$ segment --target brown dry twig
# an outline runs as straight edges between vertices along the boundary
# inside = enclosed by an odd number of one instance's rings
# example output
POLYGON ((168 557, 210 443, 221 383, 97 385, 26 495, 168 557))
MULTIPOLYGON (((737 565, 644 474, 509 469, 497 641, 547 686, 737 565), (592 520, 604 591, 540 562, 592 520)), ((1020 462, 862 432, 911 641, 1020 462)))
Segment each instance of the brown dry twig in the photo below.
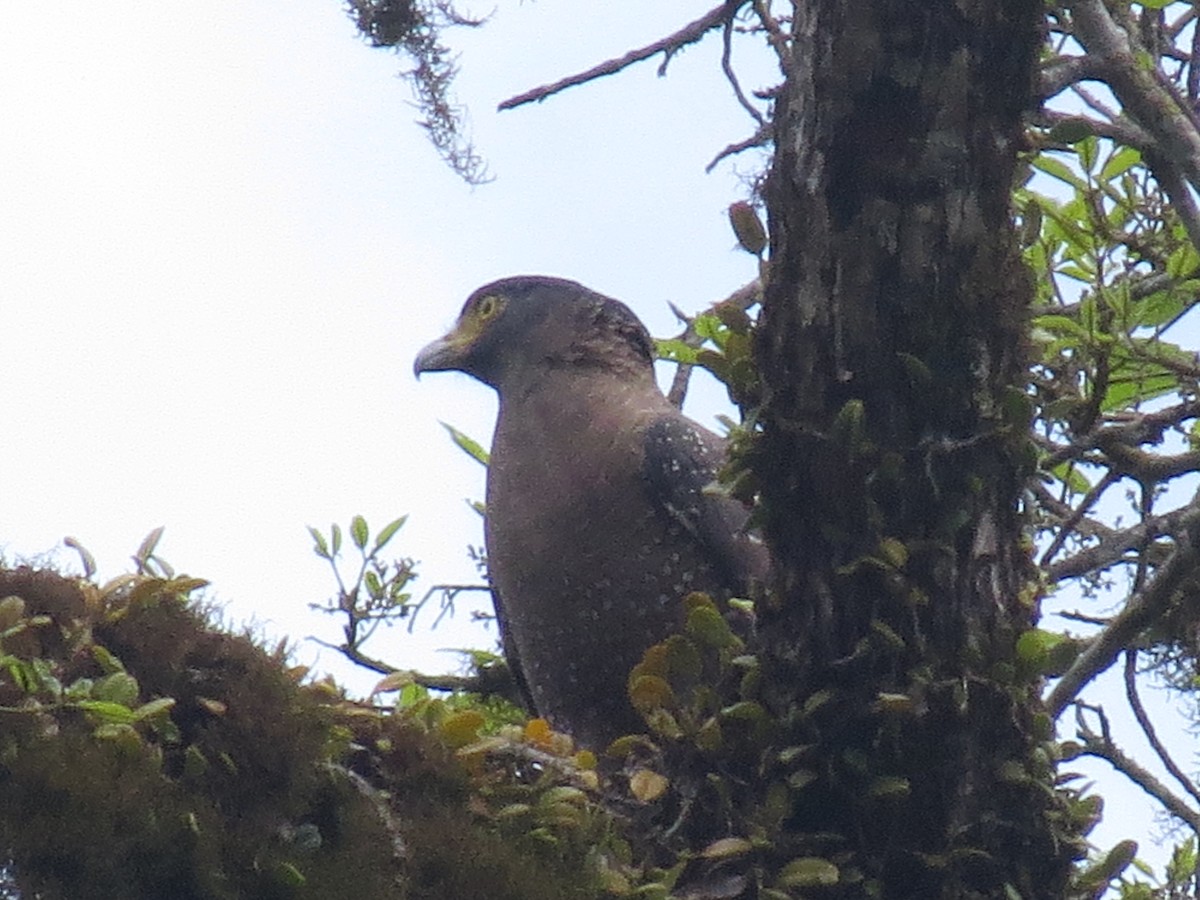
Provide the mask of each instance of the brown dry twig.
POLYGON ((1126 696, 1136 720, 1151 747, 1167 770, 1193 799, 1200 803, 1200 792, 1192 778, 1188 776, 1176 762, 1158 737, 1157 732, 1140 698, 1137 683, 1137 649, 1126 650, 1126 664, 1124 670, 1124 680, 1126 696))
POLYGON ((1195 830, 1200 831, 1200 815, 1189 807, 1185 801, 1171 790, 1151 773, 1126 754, 1112 741, 1107 720, 1101 708, 1077 704, 1077 734, 1083 745, 1086 754, 1103 759, 1136 784, 1146 793, 1160 802, 1165 809, 1195 830), (1086 722, 1083 715, 1084 710, 1096 713, 1101 719, 1101 733, 1097 734, 1086 722))
POLYGON ((759 128, 753 135, 743 140, 731 144, 722 149, 705 167, 705 172, 710 173, 720 162, 729 157, 756 147, 766 146, 773 139, 773 127, 768 123, 759 128))
POLYGON ((1146 552, 1151 542, 1163 536, 1176 534, 1189 511, 1186 507, 1158 516, 1148 517, 1137 525, 1120 531, 1110 531, 1096 544, 1058 562, 1044 566, 1043 573, 1048 583, 1053 584, 1065 579, 1101 571, 1116 563, 1128 560, 1125 555, 1132 551, 1146 552))
POLYGON ((1170 557, 1158 570, 1147 585, 1133 594, 1120 612, 1114 616, 1108 626, 1093 639, 1055 685, 1046 700, 1046 707, 1052 717, 1057 717, 1091 679, 1110 667, 1116 659, 1147 626, 1158 620, 1171 604, 1180 585, 1200 568, 1200 506, 1196 505, 1199 498, 1195 498, 1180 522, 1180 539, 1170 557))
POLYGON ((498 110, 507 110, 532 102, 540 102, 557 93, 621 71, 626 68, 660 53, 665 55, 659 74, 663 74, 672 56, 684 47, 700 40, 705 34, 730 22, 747 0, 728 0, 674 33, 641 48, 632 50, 620 57, 610 59, 582 72, 562 78, 552 83, 535 88, 505 100, 498 105, 498 110))

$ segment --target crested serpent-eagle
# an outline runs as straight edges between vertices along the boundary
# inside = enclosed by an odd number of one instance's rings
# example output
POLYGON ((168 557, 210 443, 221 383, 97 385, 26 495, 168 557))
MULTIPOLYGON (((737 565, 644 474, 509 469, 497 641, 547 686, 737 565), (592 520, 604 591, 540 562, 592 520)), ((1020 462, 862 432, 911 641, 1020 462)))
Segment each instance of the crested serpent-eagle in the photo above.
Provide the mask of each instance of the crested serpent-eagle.
POLYGON ((472 293, 452 330, 420 351, 414 372, 461 370, 496 389, 500 401, 487 478, 485 531, 488 566, 505 653, 519 681, 523 678, 537 712, 582 744, 599 750, 618 735, 645 730, 628 697, 625 682, 646 648, 681 628, 684 595, 701 590, 719 600, 748 595, 752 584, 765 578, 768 558, 763 544, 745 531, 747 512, 741 504, 711 487, 725 458, 725 441, 682 415, 663 395, 655 382, 653 344, 645 327, 625 305, 565 279, 521 275, 494 282, 472 293))

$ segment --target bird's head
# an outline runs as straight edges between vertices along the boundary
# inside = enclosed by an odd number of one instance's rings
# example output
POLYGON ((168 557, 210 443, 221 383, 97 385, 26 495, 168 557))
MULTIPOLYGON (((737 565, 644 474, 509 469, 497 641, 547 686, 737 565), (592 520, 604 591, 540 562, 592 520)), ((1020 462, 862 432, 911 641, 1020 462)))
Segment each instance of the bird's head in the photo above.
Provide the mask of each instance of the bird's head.
POLYGON ((494 282, 475 291, 466 302, 452 331, 422 349, 414 362, 414 373, 460 370, 500 390, 535 378, 548 371, 567 369, 608 370, 629 375, 652 375, 653 345, 645 327, 625 305, 569 280, 540 276, 516 276, 494 282))

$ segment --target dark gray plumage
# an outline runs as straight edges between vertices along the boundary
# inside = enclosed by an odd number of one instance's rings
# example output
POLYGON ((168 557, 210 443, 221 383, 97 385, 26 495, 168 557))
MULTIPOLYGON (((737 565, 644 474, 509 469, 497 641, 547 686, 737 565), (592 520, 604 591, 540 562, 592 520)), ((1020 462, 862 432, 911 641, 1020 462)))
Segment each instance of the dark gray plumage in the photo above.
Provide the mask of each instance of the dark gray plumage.
POLYGON ((467 300, 454 330, 420 352, 414 371, 462 370, 497 389, 499 410, 488 475, 486 537, 489 566, 506 650, 529 685, 537 711, 586 746, 601 748, 618 735, 642 730, 643 725, 627 699, 626 678, 646 648, 680 628, 683 595, 702 590, 717 597, 746 596, 752 583, 765 577, 767 557, 761 544, 743 532, 747 513, 735 500, 706 490, 724 459, 724 441, 685 417, 665 399, 654 380, 652 343, 646 329, 626 306, 569 280, 521 275, 482 287, 467 300))

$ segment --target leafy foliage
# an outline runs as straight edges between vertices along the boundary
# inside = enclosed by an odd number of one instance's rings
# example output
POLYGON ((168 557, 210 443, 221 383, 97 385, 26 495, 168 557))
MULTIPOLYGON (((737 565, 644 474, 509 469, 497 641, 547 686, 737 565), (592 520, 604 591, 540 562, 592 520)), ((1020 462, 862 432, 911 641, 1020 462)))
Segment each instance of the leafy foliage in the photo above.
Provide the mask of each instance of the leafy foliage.
POLYGON ((491 739, 513 750, 496 765, 478 742, 501 726, 479 703, 422 699, 410 695, 394 713, 348 700, 329 682, 307 683, 305 670, 288 665, 286 646, 267 651, 245 636, 230 635, 209 623, 206 608, 186 597, 203 585, 202 580, 131 575, 102 586, 31 569, 0 570, 0 722, 0 841, 8 861, 4 878, 22 896, 53 898, 169 897, 542 898, 598 898, 603 874, 592 851, 607 822, 577 789, 563 790, 564 774, 543 771, 552 757, 526 740, 520 725, 511 739, 491 739), (529 803, 531 828, 509 809, 518 795, 529 803))
MULTIPOLYGON (((156 554, 160 528, 134 554, 134 572, 101 586, 90 580, 96 566, 82 546, 83 580, 25 569, 0 569, 0 890, 50 897, 525 897, 530 898, 895 896, 827 823, 884 819, 911 802, 929 761, 901 752, 906 726, 930 706, 990 702, 998 716, 1050 677, 1035 747, 984 773, 1011 804, 1046 814, 1065 847, 1097 824, 1103 803, 1070 768, 1082 756, 1103 760, 1144 790, 1185 830, 1159 878, 1139 859, 1133 839, 1096 849, 1075 874, 1070 896, 1173 900, 1197 895, 1200 786, 1165 744, 1139 697, 1147 677, 1170 686, 1194 718, 1200 677, 1200 500, 1200 364, 1196 356, 1195 307, 1200 296, 1200 134, 1193 113, 1200 96, 1196 15, 1191 3, 1080 1, 1046 8, 1039 108, 1029 129, 1026 176, 1013 192, 1013 208, 1036 298, 1028 322, 1029 383, 1014 386, 993 434, 1028 453, 1024 509, 1039 577, 1016 598, 1032 613, 1040 602, 1061 616, 1023 630, 977 684, 938 682, 911 661, 910 638, 876 615, 845 667, 869 662, 903 688, 879 690, 835 684, 812 691, 798 708, 773 705, 765 657, 740 633, 706 596, 686 597, 682 632, 651 648, 629 678, 629 696, 648 726, 597 756, 505 702, 494 655, 478 655, 472 679, 438 683, 369 658, 361 650, 381 622, 414 618, 414 561, 383 555, 405 523, 399 517, 375 535, 362 516, 310 536, 335 576, 337 595, 319 608, 345 618, 343 652, 385 675, 373 699, 395 691, 394 707, 349 701, 331 682, 312 683, 276 649, 213 628, 204 605, 189 598, 204 582, 178 574, 156 554), (1083 691, 1122 659, 1126 700, 1153 757, 1133 759, 1104 707, 1083 691), (344 570, 346 536, 359 558, 344 570)), ((367 41, 411 58, 410 81, 435 148, 471 183, 487 178, 450 93, 455 64, 441 37, 448 27, 477 25, 444 0, 348 0, 347 8, 367 41)), ((753 411, 765 392, 757 366, 759 283, 695 316, 682 336, 658 342, 663 359, 712 371, 751 418, 735 429, 730 491, 751 502, 759 491, 753 411)), ((726 74, 746 107, 727 53, 734 26, 762 36, 789 77, 793 21, 759 0, 724 5, 671 36, 566 87, 724 31, 726 74)), ((836 574, 868 586, 880 605, 911 614, 928 601, 912 574, 935 549, 887 535, 836 574)), ((871 452, 865 404, 852 397, 832 412, 827 439, 851 458, 871 452)), ((993 863, 983 848, 966 844, 906 861, 907 873, 986 871, 993 863)), ((748 202, 730 208, 738 243, 761 260, 771 238, 748 202)), ((914 392, 934 381, 929 364, 915 357, 901 361, 914 392)), ((446 425, 456 446, 486 465, 483 447, 446 425)))

